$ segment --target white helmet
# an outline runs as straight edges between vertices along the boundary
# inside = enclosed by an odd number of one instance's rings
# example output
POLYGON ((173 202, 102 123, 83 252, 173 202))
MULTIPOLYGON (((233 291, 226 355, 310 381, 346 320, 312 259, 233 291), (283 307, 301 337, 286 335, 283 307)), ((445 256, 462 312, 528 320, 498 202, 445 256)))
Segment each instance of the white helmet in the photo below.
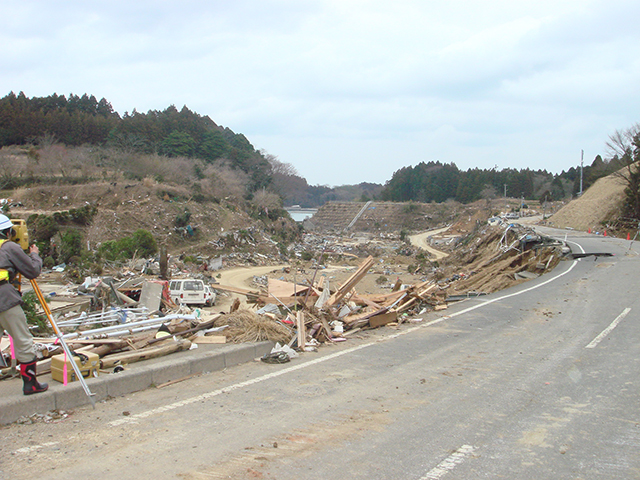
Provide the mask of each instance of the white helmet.
POLYGON ((0 214, 0 231, 4 231, 5 230, 13 227, 13 224, 10 219, 6 216, 2 214, 0 214))

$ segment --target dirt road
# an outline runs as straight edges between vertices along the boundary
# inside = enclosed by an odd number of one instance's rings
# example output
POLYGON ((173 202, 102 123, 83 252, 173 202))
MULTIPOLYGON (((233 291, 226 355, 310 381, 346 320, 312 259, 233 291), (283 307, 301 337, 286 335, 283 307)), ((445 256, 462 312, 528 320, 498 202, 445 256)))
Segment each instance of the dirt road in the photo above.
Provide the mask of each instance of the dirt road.
POLYGON ((448 253, 443 252, 432 247, 430 245, 428 241, 429 237, 442 233, 448 230, 449 227, 431 230, 421 233, 414 235, 409 236, 410 242, 413 245, 421 248, 427 251, 434 256, 436 260, 438 260, 448 256, 448 253))
MULTIPOLYGON (((251 281, 254 276, 261 276, 274 271, 280 270, 288 265, 283 264, 279 265, 251 267, 240 267, 227 270, 221 272, 221 276, 218 280, 221 285, 247 289, 251 288, 251 281)), ((221 292, 217 295, 215 311, 232 304, 235 298, 239 299, 242 307, 247 307, 246 296, 235 294, 228 292, 221 292)))

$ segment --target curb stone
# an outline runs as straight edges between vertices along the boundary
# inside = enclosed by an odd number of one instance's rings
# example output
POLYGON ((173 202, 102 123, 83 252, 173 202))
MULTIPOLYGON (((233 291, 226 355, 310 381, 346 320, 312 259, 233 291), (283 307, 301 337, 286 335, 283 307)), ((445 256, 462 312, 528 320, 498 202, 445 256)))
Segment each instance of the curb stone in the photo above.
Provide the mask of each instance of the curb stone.
MULTIPOLYGON (((86 378, 86 383, 94 397, 96 404, 109 398, 128 394, 168 382, 181 379, 191 375, 213 372, 251 361, 270 352, 275 343, 265 341, 257 343, 213 345, 200 345, 197 349, 174 353, 168 356, 128 365, 123 372, 101 374, 98 378, 86 378)), ((9 379, 0 381, 0 425, 6 425, 17 421, 22 417, 28 417, 34 414, 44 414, 52 410, 66 410, 92 404, 79 382, 72 382, 65 386, 57 381, 53 381, 50 374, 39 376, 39 381, 49 383, 49 390, 43 393, 26 396, 22 394, 22 382, 20 378, 9 379)))

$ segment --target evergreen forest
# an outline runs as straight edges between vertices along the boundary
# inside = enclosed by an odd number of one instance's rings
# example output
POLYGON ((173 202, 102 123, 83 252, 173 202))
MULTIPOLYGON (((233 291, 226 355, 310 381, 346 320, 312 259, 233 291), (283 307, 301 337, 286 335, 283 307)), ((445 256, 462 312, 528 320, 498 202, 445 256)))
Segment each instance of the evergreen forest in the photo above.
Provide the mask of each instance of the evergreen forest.
MULTIPOLYGON (((363 183, 356 185, 335 187, 310 185, 300 176, 292 165, 279 162, 276 157, 256 149, 245 136, 217 124, 207 116, 202 116, 184 107, 179 110, 173 105, 162 111, 151 110, 146 113, 132 112, 121 115, 114 111, 110 102, 88 94, 67 96, 54 94, 47 97, 30 97, 12 92, 0 99, 0 147, 19 146, 36 149, 47 144, 61 144, 67 146, 87 146, 127 153, 135 163, 134 154, 159 156, 170 162, 174 159, 192 159, 196 176, 201 177, 208 166, 224 165, 243 174, 245 194, 249 197, 259 190, 276 193, 285 205, 297 204, 306 207, 317 207, 330 200, 349 201, 381 200, 392 201, 442 202, 452 200, 467 203, 482 199, 504 196, 545 201, 568 199, 585 189, 599 178, 625 166, 624 153, 605 160, 598 156, 580 172, 579 166, 557 174, 535 169, 479 169, 459 170, 455 163, 423 162, 397 170, 385 185, 363 183)), ((12 188, 39 181, 35 178, 10 178, 3 174, 3 188, 12 188)))

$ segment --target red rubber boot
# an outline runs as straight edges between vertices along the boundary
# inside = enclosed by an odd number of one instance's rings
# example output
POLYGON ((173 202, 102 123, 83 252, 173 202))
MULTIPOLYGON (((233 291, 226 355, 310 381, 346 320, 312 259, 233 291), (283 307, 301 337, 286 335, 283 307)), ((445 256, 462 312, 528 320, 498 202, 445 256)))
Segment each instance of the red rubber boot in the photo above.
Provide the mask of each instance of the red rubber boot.
POLYGON ((36 393, 40 393, 46 391, 48 388, 48 384, 44 383, 38 383, 36 375, 36 360, 34 359, 33 361, 28 363, 24 363, 20 365, 21 369, 21 376, 23 380, 23 391, 24 395, 30 395, 36 393))

